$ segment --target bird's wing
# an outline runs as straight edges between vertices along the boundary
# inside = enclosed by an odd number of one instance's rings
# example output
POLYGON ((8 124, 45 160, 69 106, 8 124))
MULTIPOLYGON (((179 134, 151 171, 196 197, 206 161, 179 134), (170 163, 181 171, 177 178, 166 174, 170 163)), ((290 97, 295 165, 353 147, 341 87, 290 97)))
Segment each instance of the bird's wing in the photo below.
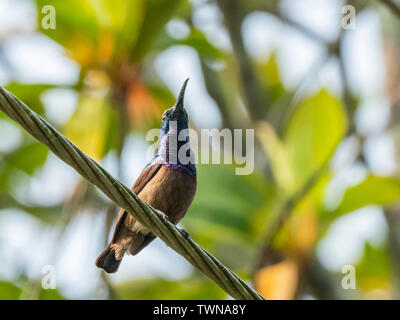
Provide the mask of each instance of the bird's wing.
POLYGON ((145 168, 137 179, 131 190, 135 193, 139 194, 147 183, 153 178, 161 167, 162 165, 159 163, 155 163, 145 168))
MULTIPOLYGON (((137 179, 131 190, 138 195, 149 181, 155 176, 161 167, 162 165, 159 163, 155 163, 145 168, 137 179)), ((127 211, 121 209, 118 217, 116 225, 114 231, 113 237, 111 242, 113 243, 117 240, 117 236, 119 231, 123 225, 124 222, 127 214, 127 211)))

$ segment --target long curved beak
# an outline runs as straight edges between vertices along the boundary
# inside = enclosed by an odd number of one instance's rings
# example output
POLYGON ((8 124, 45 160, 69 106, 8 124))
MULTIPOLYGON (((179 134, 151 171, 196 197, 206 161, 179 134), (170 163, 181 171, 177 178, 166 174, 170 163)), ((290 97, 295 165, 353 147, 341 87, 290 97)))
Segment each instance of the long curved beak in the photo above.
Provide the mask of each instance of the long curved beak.
POLYGON ((184 101, 184 97, 187 84, 189 80, 189 78, 187 78, 184 82, 180 91, 176 104, 174 106, 174 110, 179 111, 184 109, 183 103, 184 101))

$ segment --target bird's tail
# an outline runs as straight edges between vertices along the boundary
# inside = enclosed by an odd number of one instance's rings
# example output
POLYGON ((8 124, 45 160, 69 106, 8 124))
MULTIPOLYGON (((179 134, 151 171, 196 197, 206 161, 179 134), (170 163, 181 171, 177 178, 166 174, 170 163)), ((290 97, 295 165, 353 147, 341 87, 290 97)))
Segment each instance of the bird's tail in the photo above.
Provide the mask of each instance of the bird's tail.
POLYGON ((96 261, 96 266, 103 269, 108 273, 114 273, 117 271, 122 260, 122 258, 118 260, 116 258, 116 254, 115 250, 111 247, 111 244, 109 244, 98 257, 96 261))

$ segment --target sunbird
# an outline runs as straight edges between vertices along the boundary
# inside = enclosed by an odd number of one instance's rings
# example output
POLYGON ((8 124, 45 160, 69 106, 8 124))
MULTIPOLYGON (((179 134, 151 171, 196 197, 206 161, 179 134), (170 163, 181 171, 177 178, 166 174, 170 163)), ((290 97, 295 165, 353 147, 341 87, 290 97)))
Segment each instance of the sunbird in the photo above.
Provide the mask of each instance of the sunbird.
MULTIPOLYGON (((190 146, 188 130, 189 119, 183 103, 186 86, 189 79, 186 79, 181 89, 175 105, 163 113, 161 124, 158 152, 151 161, 147 164, 134 184, 132 190, 138 197, 165 214, 168 220, 176 224, 184 217, 194 198, 197 184, 194 154, 190 146)), ((119 213, 111 242, 96 259, 96 266, 103 269, 108 273, 113 273, 117 271, 125 253, 136 255, 153 240, 157 237, 125 210, 121 209, 119 213)))

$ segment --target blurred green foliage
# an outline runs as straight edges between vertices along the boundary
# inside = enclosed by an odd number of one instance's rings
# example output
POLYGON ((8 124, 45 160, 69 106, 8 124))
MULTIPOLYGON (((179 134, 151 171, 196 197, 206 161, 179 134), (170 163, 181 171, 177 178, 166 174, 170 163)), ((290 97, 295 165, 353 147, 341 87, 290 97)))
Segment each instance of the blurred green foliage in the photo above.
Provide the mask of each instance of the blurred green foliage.
MULTIPOLYGON (((23 288, 21 288, 10 282, 0 281, 0 300, 16 300, 20 299, 24 292, 23 288)), ((53 289, 42 289, 36 290, 35 288, 35 294, 38 294, 37 298, 41 300, 63 300, 65 299, 57 290, 53 289)))
MULTIPOLYGON (((250 176, 237 176, 233 165, 198 165, 198 191, 194 202, 182 223, 195 240, 248 280, 255 279, 259 271, 275 265, 271 272, 263 272, 255 286, 268 298, 295 298, 292 290, 280 290, 274 285, 271 277, 292 279, 288 287, 303 290, 308 282, 305 270, 314 258, 317 246, 337 218, 369 205, 389 206, 400 198, 400 180, 396 177, 380 177, 369 172, 363 181, 348 188, 334 208, 325 207, 325 193, 334 173, 328 164, 340 143, 347 137, 355 134, 354 119, 350 118, 346 100, 325 89, 302 96, 293 103, 294 90, 286 88, 281 79, 275 51, 267 61, 255 61, 233 47, 232 52, 219 49, 192 23, 193 2, 186 0, 68 0, 36 0, 39 31, 63 47, 67 56, 80 66, 79 80, 69 87, 50 84, 8 83, 5 87, 39 114, 47 116, 42 99, 44 93, 55 88, 70 88, 77 96, 77 105, 71 117, 59 127, 67 137, 98 162, 113 152, 119 158, 123 150, 125 139, 133 132, 142 136, 149 129, 158 127, 163 110, 174 102, 174 96, 154 70, 155 57, 164 50, 177 45, 187 46, 197 53, 208 92, 217 104, 224 124, 233 128, 255 128, 256 142, 256 169, 250 176), (261 107, 267 111, 264 119, 249 119, 251 104, 245 99, 247 77, 253 77, 266 99, 261 107), (51 4, 57 9, 57 27, 53 30, 40 29, 42 6, 51 4), (190 31, 184 38, 177 38, 167 32, 166 25, 173 19, 181 19, 190 31), (288 218, 276 230, 277 239, 263 250, 265 237, 282 213, 288 218), (291 276, 299 270, 299 278, 291 276), (242 75, 249 66, 253 69, 242 75), (223 67, 212 68, 213 63, 223 67)), ((17 148, 9 152, 0 153, 0 209, 19 208, 41 221, 64 230, 74 216, 86 210, 94 211, 93 202, 105 203, 97 194, 89 191, 80 193, 77 187, 71 198, 52 207, 20 201, 11 190, 20 183, 32 179, 40 173, 48 157, 48 150, 21 130, 22 139, 17 148), (71 203, 75 201, 80 203, 71 210, 71 203)), ((136 279, 113 285, 109 297, 115 290, 115 297, 123 299, 225 299, 225 293, 210 281, 201 277, 193 270, 193 275, 180 280, 155 279, 136 279)), ((377 289, 387 290, 388 296, 392 297, 390 256, 385 246, 378 248, 366 244, 363 256, 356 267, 360 284, 359 297, 366 297, 366 293, 377 289)), ((271 10, 271 14, 278 14, 276 0, 266 9, 260 0, 242 2, 242 14, 237 15, 240 24, 247 13, 259 10, 271 10)), ((3 280, 0 284, 0 299, 20 299, 23 288, 3 280)), ((38 294, 40 299, 64 299, 58 291, 42 290, 38 294)), ((221 11, 225 19, 231 19, 231 12, 221 11)), ((104 237, 109 230, 111 225, 105 225, 104 237)), ((105 239, 98 239, 100 245, 105 239)))
POLYGON ((204 300, 211 299, 223 299, 226 295, 223 290, 217 287, 210 281, 205 281, 201 279, 192 278, 175 281, 170 281, 160 278, 156 278, 152 279, 133 280, 117 285, 115 288, 118 294, 118 298, 126 300, 161 300, 166 299, 166 293, 175 299, 187 300, 198 299, 204 300))

